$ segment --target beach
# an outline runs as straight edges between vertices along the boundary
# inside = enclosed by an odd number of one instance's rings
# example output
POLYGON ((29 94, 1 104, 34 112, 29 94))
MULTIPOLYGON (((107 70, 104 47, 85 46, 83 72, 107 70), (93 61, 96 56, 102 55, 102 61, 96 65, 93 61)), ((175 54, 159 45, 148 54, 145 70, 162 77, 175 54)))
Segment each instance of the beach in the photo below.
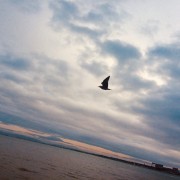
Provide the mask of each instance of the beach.
POLYGON ((83 153, 42 144, 6 136, 0 135, 0 179, 2 180, 27 179, 31 180, 46 179, 56 180, 67 179, 105 179, 122 179, 139 180, 148 179, 157 180, 161 179, 165 180, 178 179, 180 177, 169 174, 163 173, 156 171, 119 162, 83 153))

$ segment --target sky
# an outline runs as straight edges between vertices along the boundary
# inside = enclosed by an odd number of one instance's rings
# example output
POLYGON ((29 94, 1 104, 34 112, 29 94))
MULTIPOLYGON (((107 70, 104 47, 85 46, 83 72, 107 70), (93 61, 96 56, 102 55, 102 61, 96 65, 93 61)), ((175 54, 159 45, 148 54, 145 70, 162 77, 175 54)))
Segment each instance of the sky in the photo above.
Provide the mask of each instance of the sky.
POLYGON ((110 0, 85 0, 0 0, 0 111, 0 121, 46 132, 55 132, 64 138, 100 147, 111 151, 123 153, 141 159, 173 166, 180 167, 180 59, 180 26, 179 22, 180 12, 180 0, 110 0), (112 91, 103 91, 98 87, 104 78, 110 75, 109 87, 112 91))

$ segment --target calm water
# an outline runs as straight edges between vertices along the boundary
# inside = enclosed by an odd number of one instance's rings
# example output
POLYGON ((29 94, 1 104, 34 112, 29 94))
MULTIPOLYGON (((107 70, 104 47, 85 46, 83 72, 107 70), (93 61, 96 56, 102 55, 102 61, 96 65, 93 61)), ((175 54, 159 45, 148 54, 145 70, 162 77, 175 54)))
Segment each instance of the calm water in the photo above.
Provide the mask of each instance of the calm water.
POLYGON ((62 166, 62 177, 66 178, 69 177, 73 177, 79 179, 106 179, 133 180, 162 180, 179 179, 179 177, 171 175, 158 172, 140 167, 134 166, 127 164, 111 160, 93 156, 80 153, 67 150, 60 150, 62 156, 61 160, 62 166))
POLYGON ((119 162, 90 155, 68 150, 58 148, 31 142, 17 139, 0 136, 0 179, 44 179, 55 179, 59 180, 68 179, 88 179, 117 180, 115 179, 124 180, 176 180, 180 179, 179 177, 147 169, 140 167, 134 166, 119 162))

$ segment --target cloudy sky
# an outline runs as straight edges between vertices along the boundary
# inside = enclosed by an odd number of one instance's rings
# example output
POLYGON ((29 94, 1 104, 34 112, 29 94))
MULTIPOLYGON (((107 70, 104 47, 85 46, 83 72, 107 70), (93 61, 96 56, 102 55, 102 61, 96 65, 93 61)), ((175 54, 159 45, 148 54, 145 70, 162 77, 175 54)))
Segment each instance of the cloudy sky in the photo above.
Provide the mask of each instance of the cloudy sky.
POLYGON ((85 0, 0 0, 0 120, 6 122, 36 129, 58 133, 63 137, 97 146, 136 157, 168 165, 180 167, 180 56, 180 4, 179 0, 110 0, 85 0), (103 91, 98 87, 104 78, 110 75, 110 87, 113 91, 103 91))

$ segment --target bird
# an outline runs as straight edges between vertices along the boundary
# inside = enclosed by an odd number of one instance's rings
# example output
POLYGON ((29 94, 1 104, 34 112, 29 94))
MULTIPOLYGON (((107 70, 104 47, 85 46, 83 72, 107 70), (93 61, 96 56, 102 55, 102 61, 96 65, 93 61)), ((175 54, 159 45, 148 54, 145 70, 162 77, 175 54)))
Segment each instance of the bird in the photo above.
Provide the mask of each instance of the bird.
POLYGON ((103 85, 101 86, 97 86, 104 90, 112 90, 108 88, 108 82, 110 78, 110 76, 109 76, 107 77, 103 80, 101 84, 103 85))

